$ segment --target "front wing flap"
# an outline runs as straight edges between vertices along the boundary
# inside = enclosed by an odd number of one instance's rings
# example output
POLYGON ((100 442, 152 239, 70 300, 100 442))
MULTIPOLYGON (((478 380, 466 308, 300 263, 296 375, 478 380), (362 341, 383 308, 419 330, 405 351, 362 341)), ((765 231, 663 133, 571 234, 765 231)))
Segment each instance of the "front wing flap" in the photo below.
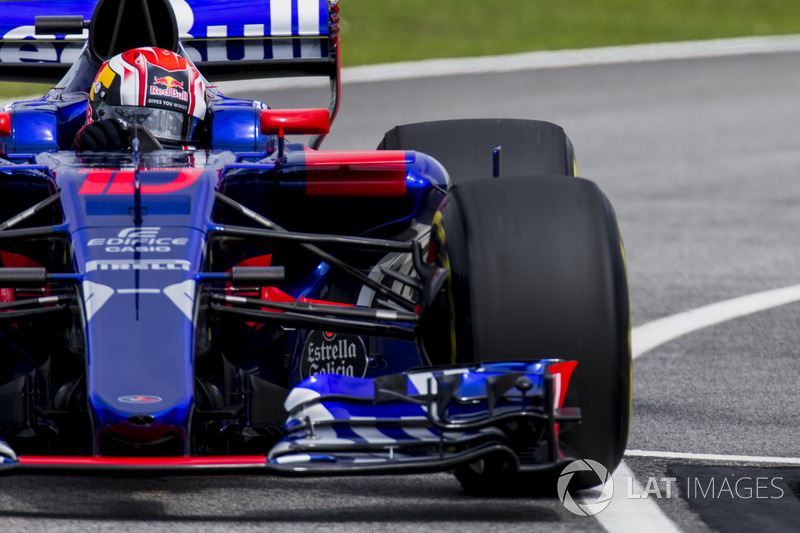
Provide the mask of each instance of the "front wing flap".
POLYGON ((329 374, 312 376, 294 388, 285 403, 289 416, 285 426, 286 436, 271 449, 267 459, 271 469, 299 473, 379 473, 395 471, 438 471, 469 463, 489 454, 505 454, 521 471, 548 468, 565 460, 558 446, 558 425, 580 421, 580 409, 561 407, 570 375, 576 363, 557 360, 544 360, 530 363, 489 363, 481 366, 415 371, 368 380, 329 374))

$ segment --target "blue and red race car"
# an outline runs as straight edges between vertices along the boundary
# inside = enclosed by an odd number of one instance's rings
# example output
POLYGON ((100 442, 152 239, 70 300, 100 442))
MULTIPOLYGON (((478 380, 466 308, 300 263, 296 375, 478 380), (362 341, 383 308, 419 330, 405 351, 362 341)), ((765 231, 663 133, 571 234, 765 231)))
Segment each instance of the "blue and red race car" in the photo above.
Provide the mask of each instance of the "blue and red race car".
MULTIPOLYGON (((624 254, 614 210, 596 184, 576 177, 572 144, 559 126, 534 120, 453 120, 398 126, 387 132, 376 151, 328 152, 319 149, 339 106, 339 3, 335 0, 76 0, 3 2, 0 78, 56 82, 44 98, 8 104, 0 113, 0 345, 0 459, 6 472, 38 468, 128 469, 249 468, 277 474, 336 474, 453 471, 469 492, 540 487, 552 481, 551 474, 577 458, 596 460, 611 470, 620 462, 627 439, 631 388, 630 325, 624 254), (191 141, 170 145, 157 137, 170 113, 156 113, 126 126, 124 109, 114 111, 115 134, 125 145, 86 146, 80 132, 111 120, 95 101, 118 83, 105 69, 131 50, 153 50, 202 72, 204 113, 193 124, 191 141), (330 109, 275 110, 259 102, 224 97, 212 84, 221 80, 296 75, 329 77, 332 96, 330 109), (287 138, 314 134, 307 147, 287 138)), ((140 106, 177 106, 193 81, 166 67, 137 84, 154 88, 140 106)), ((131 59, 118 88, 122 96, 139 59, 131 59)))

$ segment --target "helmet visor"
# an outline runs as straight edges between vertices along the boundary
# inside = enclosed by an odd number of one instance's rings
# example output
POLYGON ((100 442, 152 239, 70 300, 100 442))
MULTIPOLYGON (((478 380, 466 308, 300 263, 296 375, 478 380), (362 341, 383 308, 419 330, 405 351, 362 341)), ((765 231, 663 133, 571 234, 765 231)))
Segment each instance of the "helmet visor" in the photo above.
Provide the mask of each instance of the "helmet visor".
POLYGON ((150 107, 126 106, 109 106, 102 103, 98 108, 98 113, 102 119, 118 118, 131 125, 140 125, 146 127, 158 140, 174 143, 197 143, 200 139, 199 120, 192 116, 176 111, 150 107))

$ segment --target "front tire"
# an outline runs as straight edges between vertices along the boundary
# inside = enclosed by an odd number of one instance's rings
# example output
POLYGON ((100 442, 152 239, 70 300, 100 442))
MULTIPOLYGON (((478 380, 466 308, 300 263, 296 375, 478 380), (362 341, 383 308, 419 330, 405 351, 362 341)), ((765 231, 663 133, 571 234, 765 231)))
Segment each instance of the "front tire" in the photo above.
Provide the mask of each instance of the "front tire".
MULTIPOLYGON (((559 440, 565 454, 598 461, 611 471, 620 463, 627 441, 631 396, 630 323, 624 253, 615 214, 609 201, 594 183, 580 178, 566 180, 559 176, 529 176, 471 182, 453 188, 444 202, 432 230, 435 260, 452 272, 439 311, 430 314, 436 326, 426 328, 425 344, 435 364, 556 358, 578 361, 564 406, 580 406, 583 422, 561 432, 559 440)), ((510 477, 499 467, 483 469, 476 477, 474 469, 457 473, 466 490, 507 485, 510 477)), ((598 479, 576 479, 578 485, 593 486, 598 479)))
POLYGON ((451 183, 456 185, 491 178, 493 171, 493 149, 501 145, 501 176, 538 175, 558 175, 575 176, 575 155, 572 143, 561 127, 545 121, 518 119, 462 119, 424 122, 397 126, 385 134, 379 146, 378 150, 416 150, 432 156, 444 166, 450 177, 451 183))

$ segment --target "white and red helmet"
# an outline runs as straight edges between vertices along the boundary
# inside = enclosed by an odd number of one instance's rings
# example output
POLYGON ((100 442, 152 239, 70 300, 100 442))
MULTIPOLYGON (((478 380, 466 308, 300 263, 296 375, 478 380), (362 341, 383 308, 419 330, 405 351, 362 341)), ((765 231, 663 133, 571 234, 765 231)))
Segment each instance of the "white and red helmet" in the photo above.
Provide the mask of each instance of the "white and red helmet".
POLYGON ((207 108, 207 100, 204 81, 196 67, 184 57, 165 49, 149 47, 143 47, 126 51, 111 58, 101 66, 90 90, 87 123, 110 118, 118 118, 129 124, 137 124, 147 127, 154 137, 168 144, 193 144, 199 141, 207 108))

